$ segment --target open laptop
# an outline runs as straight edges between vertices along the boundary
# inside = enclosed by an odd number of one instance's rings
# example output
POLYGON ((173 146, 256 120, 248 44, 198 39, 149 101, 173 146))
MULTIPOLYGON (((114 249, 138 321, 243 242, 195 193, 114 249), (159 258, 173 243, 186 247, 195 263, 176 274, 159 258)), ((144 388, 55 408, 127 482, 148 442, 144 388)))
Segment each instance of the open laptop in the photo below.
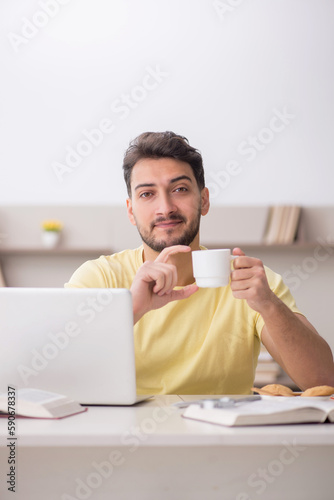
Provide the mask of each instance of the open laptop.
POLYGON ((132 299, 130 291, 125 289, 101 289, 23 288, 0 288, 0 392, 7 392, 7 385, 19 388, 35 388, 63 394, 82 404, 111 405, 132 405, 151 396, 137 396, 133 331, 133 320, 132 299))

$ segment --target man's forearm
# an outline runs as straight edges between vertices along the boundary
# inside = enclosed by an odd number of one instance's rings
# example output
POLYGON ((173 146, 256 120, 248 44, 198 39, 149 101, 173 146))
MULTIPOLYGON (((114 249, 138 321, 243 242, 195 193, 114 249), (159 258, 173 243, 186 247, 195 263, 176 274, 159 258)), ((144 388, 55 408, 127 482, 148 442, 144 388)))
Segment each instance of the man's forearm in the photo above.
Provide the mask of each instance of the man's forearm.
POLYGON ((332 352, 326 341, 315 331, 310 323, 303 317, 294 313, 279 299, 276 296, 271 303, 261 315, 265 322, 265 326, 262 332, 262 342, 275 359, 302 390, 311 387, 321 385, 329 385, 334 386, 334 368, 332 352))

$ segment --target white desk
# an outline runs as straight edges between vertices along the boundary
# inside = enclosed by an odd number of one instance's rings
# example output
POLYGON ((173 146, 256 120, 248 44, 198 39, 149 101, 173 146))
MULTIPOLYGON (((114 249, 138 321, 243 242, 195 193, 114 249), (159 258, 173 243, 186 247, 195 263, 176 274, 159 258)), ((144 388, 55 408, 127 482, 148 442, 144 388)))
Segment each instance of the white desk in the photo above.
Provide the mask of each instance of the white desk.
POLYGON ((0 419, 0 498, 19 500, 62 500, 85 499, 164 500, 168 499, 187 500, 257 500, 332 500, 334 496, 334 424, 324 424, 228 428, 181 418, 182 410, 169 405, 180 400, 178 396, 161 396, 133 407, 90 407, 87 412, 60 420, 16 419, 17 431, 17 469, 16 494, 8 492, 3 473, 8 471, 7 422, 6 418, 0 419))

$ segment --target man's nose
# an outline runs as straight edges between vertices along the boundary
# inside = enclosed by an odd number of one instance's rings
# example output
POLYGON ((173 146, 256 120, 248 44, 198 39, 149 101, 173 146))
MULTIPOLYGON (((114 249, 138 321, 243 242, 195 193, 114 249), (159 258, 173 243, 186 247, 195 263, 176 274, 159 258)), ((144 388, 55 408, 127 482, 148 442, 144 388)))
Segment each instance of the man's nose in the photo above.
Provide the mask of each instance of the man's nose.
POLYGON ((164 195, 159 196, 159 202, 157 206, 156 214, 165 217, 177 211, 177 209, 171 197, 166 194, 162 194, 164 195))

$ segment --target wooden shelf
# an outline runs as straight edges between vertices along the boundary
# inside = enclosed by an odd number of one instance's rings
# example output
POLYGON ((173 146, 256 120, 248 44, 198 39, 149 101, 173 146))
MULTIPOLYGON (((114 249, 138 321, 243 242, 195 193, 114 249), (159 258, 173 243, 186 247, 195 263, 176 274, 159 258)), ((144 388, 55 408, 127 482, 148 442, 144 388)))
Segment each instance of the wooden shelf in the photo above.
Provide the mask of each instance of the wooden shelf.
MULTIPOLYGON (((0 256, 10 256, 47 255, 58 256, 65 255, 69 256, 74 255, 89 255, 94 254, 99 255, 110 255, 115 252, 110 248, 75 248, 57 247, 55 248, 33 247, 20 248, 16 247, 0 247, 0 256)), ((321 243, 315 241, 313 242, 300 242, 292 244, 274 244, 270 245, 262 243, 228 243, 224 242, 215 244, 207 244, 203 243, 203 245, 209 249, 220 248, 233 248, 238 247, 240 248, 268 250, 297 251, 307 249, 313 249, 321 243)), ((334 245, 326 244, 327 247, 334 248, 334 245)))
POLYGON ((42 247, 20 248, 11 248, 0 248, 0 255, 7 256, 26 256, 41 255, 60 256, 89 255, 96 254, 97 256, 104 255, 109 255, 113 253, 111 249, 101 248, 50 248, 50 249, 42 247))
MULTIPOLYGON (((254 243, 233 243, 224 243, 211 244, 213 243, 207 244, 203 243, 203 245, 209 249, 220 248, 230 248, 232 249, 236 247, 243 248, 254 249, 258 248, 262 250, 280 250, 287 251, 294 250, 313 249, 321 243, 313 240, 313 242, 298 242, 291 244, 276 244, 254 243)), ((334 245, 325 243, 328 248, 334 248, 334 245)))

